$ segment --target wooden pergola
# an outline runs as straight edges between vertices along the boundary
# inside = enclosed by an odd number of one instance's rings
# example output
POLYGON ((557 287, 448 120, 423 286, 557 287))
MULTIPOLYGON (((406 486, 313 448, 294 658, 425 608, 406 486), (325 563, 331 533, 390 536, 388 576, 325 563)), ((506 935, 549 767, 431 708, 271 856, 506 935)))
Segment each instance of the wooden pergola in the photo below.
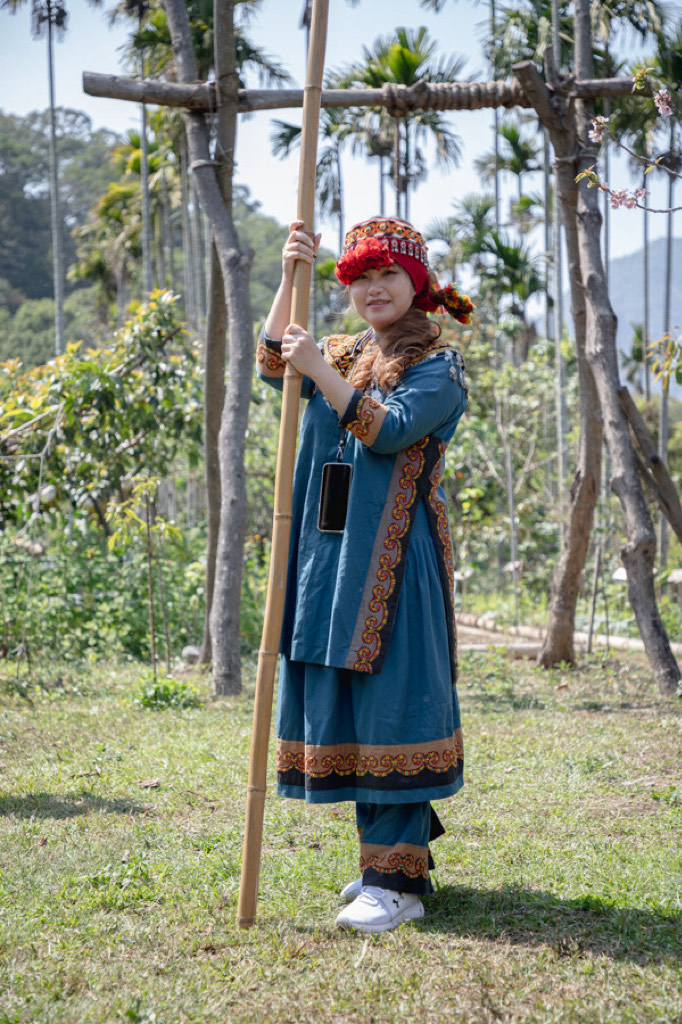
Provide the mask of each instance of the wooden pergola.
MULTIPOLYGON (((492 108, 533 107, 532 103, 518 79, 510 81, 431 83, 421 81, 412 86, 386 84, 380 89, 353 89, 321 90, 321 106, 339 108, 364 107, 385 107, 392 116, 403 116, 417 110, 432 110, 447 111, 492 108)), ((216 82, 200 82, 187 84, 132 79, 122 76, 83 72, 83 88, 88 95, 181 108, 200 113, 215 113, 218 105, 216 82)), ((635 89, 635 79, 625 77, 577 81, 566 75, 549 85, 550 91, 559 92, 568 100, 589 100, 630 95, 635 89)), ((246 90, 241 88, 238 92, 238 109, 240 113, 287 108, 303 107, 304 89, 246 90)), ((647 84, 638 94, 649 96, 654 94, 647 84)))

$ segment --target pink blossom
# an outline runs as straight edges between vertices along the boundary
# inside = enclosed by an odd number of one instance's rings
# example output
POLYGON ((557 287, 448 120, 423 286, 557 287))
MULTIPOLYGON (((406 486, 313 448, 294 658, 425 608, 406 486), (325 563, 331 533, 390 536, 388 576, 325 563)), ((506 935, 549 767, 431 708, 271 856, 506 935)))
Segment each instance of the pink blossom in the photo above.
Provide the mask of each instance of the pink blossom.
POLYGON ((665 88, 661 88, 654 96, 654 102, 661 115, 668 117, 672 114, 671 101, 671 97, 669 91, 665 88))
POLYGON ((635 189, 634 196, 635 194, 636 199, 640 201, 645 199, 648 194, 648 190, 642 187, 638 187, 640 188, 635 189))
POLYGON ((636 193, 623 189, 616 191, 609 191, 609 198, 611 209, 617 209, 622 206, 628 209, 636 207, 638 198, 637 193, 646 192, 642 189, 638 189, 636 193))
POLYGON ((600 143, 604 134, 608 132, 609 126, 609 118, 600 115, 591 121, 591 128, 588 134, 590 141, 596 143, 600 143))

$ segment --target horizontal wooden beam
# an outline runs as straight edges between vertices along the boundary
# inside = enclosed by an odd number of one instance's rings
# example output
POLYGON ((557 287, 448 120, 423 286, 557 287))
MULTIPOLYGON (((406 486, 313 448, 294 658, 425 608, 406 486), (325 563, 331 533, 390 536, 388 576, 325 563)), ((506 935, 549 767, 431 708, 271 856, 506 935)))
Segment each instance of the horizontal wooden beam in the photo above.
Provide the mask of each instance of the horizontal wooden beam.
MULTIPOLYGON (((321 100, 322 107, 385 107, 394 116, 403 116, 415 110, 471 110, 500 107, 531 106, 519 82, 510 81, 434 83, 420 82, 411 87, 387 85, 380 89, 353 89, 323 90, 321 100)), ((83 90, 90 95, 164 106, 170 106, 208 113, 216 109, 216 92, 214 83, 179 84, 153 80, 135 80, 122 76, 83 72, 83 90)), ((279 89, 275 90, 239 90, 239 112, 261 110, 303 107, 303 90, 279 89)), ((567 79, 564 90, 567 95, 590 99, 602 96, 614 97, 633 93, 634 79, 621 77, 578 82, 567 79)), ((651 96, 651 89, 645 89, 642 94, 651 96)))
POLYGON ((119 99, 139 103, 185 108, 191 110, 207 112, 211 106, 215 109, 215 83, 204 83, 200 82, 190 85, 170 83, 158 80, 135 80, 122 76, 87 72, 83 74, 83 90, 86 94, 99 97, 119 99))

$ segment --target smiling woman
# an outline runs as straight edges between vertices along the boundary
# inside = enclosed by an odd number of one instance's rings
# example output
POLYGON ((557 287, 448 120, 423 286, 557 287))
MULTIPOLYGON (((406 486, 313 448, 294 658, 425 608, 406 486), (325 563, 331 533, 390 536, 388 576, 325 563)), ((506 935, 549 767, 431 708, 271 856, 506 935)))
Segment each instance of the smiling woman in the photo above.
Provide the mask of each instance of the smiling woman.
POLYGON ((370 268, 360 274, 350 285, 351 300, 356 312, 374 328, 375 336, 379 336, 382 328, 389 327, 403 317, 411 306, 416 291, 409 275, 399 264, 392 263, 387 266, 379 268, 370 268))
POLYGON ((473 306, 451 286, 439 290, 430 274, 425 240, 409 223, 376 217, 349 230, 335 272, 369 327, 357 336, 334 335, 317 344, 306 330, 289 322, 295 261, 314 262, 319 244, 294 221, 284 247, 282 280, 258 346, 258 375, 279 388, 288 361, 304 376, 302 391, 307 401, 295 474, 289 571, 281 648, 277 765, 279 794, 318 803, 354 800, 360 840, 360 875, 341 892, 351 905, 337 917, 338 926, 377 933, 424 915, 420 894, 432 892, 430 841, 444 832, 430 801, 455 794, 462 785, 462 738, 455 681, 457 673, 453 557, 445 499, 441 484, 445 450, 467 403, 462 357, 441 338, 440 324, 426 315, 444 307, 453 317, 467 324, 473 306))

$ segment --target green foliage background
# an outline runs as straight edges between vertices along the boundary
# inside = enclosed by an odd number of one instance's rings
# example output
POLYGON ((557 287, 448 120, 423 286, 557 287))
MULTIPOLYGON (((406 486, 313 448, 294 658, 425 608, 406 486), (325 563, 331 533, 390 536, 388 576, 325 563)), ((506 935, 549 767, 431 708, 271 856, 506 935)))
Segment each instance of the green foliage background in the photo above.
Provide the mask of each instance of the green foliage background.
MULTIPOLYGON (((101 277, 86 287, 81 279, 87 230, 98 202, 125 179, 125 216, 131 221, 131 254, 139 243, 139 140, 93 130, 88 117, 76 111, 59 110, 58 127, 66 253, 72 269, 65 308, 69 352, 55 362, 48 203, 47 114, 0 115, 0 219, 5 241, 0 258, 0 438, 20 428, 13 442, 0 442, 0 630, 8 652, 98 658, 108 653, 147 659, 151 648, 145 518, 129 494, 143 480, 150 499, 159 656, 176 657, 184 645, 200 641, 204 615, 205 530, 202 492, 200 328, 184 336, 182 304, 153 298, 151 308, 130 303, 131 321, 114 335, 115 311, 101 277), (37 427, 23 433, 27 421, 47 414, 37 427), (36 458, 48 444, 49 457, 36 458)), ((559 550, 560 509, 556 499, 553 343, 536 338, 526 321, 525 303, 531 290, 543 285, 525 255, 505 296, 499 297, 495 266, 502 240, 483 238, 491 207, 485 196, 463 197, 455 217, 433 228, 433 238, 451 239, 452 251, 441 257, 440 274, 448 277, 464 263, 475 269, 477 315, 470 329, 444 324, 446 336, 464 352, 470 383, 469 408, 447 453, 445 480, 459 568, 467 577, 457 597, 460 606, 508 621, 512 616, 510 525, 504 473, 504 445, 511 450, 519 557, 523 563, 520 598, 524 621, 542 623, 552 574, 559 550), (527 357, 512 360, 520 344, 527 357)), ((245 653, 258 649, 266 585, 280 404, 280 395, 254 379, 246 455, 249 518, 242 603, 242 640, 245 653)), ((245 187, 236 188, 235 216, 243 247, 252 249, 251 298, 256 331, 265 317, 279 279, 285 226, 262 214, 245 187)), ((597 533, 606 552, 603 591, 597 611, 597 628, 636 632, 623 587, 609 581, 624 540, 619 507, 604 488, 600 500, 597 533)), ((333 275, 333 254, 322 251, 317 262, 314 311, 316 334, 362 329, 333 275)), ((569 480, 577 457, 577 382, 571 341, 561 343, 568 372, 569 480)), ((168 160, 167 189, 177 188, 177 161, 168 138, 168 125, 152 120, 153 174, 168 160)), ((671 400, 670 468, 678 485, 682 482, 682 405, 671 400)), ((682 632, 682 616, 674 592, 662 590, 662 612, 672 636, 682 632)), ((182 239, 178 217, 169 226, 177 257, 169 275, 183 271, 182 239)), ((658 427, 657 397, 642 409, 655 437, 658 427)), ((141 294, 139 259, 132 259, 130 296, 141 294)), ((584 583, 577 625, 585 625, 590 579, 584 583)), ((673 540, 670 565, 681 559, 680 545, 673 540)))

